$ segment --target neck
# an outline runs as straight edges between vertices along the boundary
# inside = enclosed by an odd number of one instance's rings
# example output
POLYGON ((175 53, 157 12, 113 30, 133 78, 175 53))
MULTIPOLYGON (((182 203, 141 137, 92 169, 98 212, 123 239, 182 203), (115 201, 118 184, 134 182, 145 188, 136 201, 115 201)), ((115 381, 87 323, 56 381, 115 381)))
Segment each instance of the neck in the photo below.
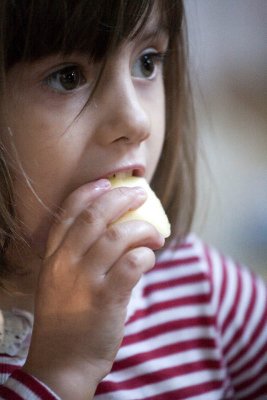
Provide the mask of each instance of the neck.
POLYGON ((19 309, 31 312, 32 314, 34 311, 34 297, 33 295, 29 295, 13 293, 8 291, 4 290, 1 289, 0 294, 0 309, 5 310, 19 309))
MULTIPOLYGON (((2 284, 0 288, 0 309, 8 310, 12 310, 13 308, 22 309, 30 312, 34 312, 34 303, 35 293, 40 265, 40 260, 31 254, 23 254, 23 265, 27 265, 27 269, 23 266, 21 266, 21 256, 20 261, 13 251, 12 256, 8 253, 6 257, 9 261, 10 265, 15 265, 15 273, 11 272, 2 284)), ((12 271, 11 266, 10 269, 12 271)))

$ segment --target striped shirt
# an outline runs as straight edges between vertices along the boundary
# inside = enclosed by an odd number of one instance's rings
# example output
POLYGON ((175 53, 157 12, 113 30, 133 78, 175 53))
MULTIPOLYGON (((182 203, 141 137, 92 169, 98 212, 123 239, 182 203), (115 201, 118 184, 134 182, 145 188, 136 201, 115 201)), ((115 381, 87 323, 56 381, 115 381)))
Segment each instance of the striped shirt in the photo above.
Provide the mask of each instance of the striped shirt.
MULTIPOLYGON (((98 386, 95 396, 95 400, 177 400, 181 399, 200 400, 208 400, 241 399, 246 400, 267 399, 267 291, 264 282, 247 269, 202 243, 198 238, 191 234, 182 245, 176 246, 174 242, 159 255, 154 269, 145 274, 135 289, 129 306, 124 338, 111 371, 98 386)), ((0 360, 0 375, 1 381, 0 398, 16 400, 59 399, 56 395, 41 382, 18 369, 25 362, 23 358, 3 354, 0 360)))

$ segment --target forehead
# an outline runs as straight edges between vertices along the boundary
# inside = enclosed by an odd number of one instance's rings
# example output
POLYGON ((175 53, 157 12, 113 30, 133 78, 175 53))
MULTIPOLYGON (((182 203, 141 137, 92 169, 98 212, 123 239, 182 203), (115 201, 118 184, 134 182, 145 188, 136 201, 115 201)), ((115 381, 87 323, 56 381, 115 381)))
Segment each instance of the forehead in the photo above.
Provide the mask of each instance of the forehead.
POLYGON ((6 51, 7 57, 6 64, 7 68, 19 61, 32 61, 54 53, 71 53, 79 51, 87 54, 93 59, 103 59, 111 47, 117 46, 125 39, 131 39, 137 35, 152 34, 157 33, 160 26, 169 32, 179 25, 179 0, 135 0, 131 1, 111 0, 56 0, 39 1, 23 0, 12 0, 13 7, 9 7, 7 14, 6 51))

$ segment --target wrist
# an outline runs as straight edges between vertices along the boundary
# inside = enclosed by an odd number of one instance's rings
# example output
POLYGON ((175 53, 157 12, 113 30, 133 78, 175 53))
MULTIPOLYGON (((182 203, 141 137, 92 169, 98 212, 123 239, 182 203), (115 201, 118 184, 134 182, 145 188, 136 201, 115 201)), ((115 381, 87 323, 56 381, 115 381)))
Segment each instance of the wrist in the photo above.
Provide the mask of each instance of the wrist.
POLYGON ((58 367, 50 364, 46 366, 28 361, 27 360, 22 369, 26 373, 31 375, 42 383, 63 400, 89 400, 93 399, 97 387, 102 378, 96 374, 93 368, 86 367, 86 373, 84 369, 81 371, 73 367, 58 367))

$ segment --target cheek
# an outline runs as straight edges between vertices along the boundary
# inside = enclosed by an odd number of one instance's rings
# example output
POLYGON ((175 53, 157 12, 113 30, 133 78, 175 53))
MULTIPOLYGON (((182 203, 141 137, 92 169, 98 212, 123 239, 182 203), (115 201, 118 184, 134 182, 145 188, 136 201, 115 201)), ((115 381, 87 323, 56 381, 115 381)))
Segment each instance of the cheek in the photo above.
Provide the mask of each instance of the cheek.
POLYGON ((65 126, 58 119, 46 114, 41 115, 36 109, 31 113, 24 106, 16 114, 16 118, 12 118, 12 124, 10 124, 10 131, 6 130, 6 141, 8 150, 16 165, 13 171, 15 196, 16 211, 20 219, 23 223, 23 232, 37 252, 42 254, 55 209, 61 203, 67 192, 68 188, 73 172, 76 168, 77 160, 79 156, 79 148, 80 144, 78 140, 73 141, 67 133, 64 135, 65 126), (12 136, 8 133, 12 131, 12 136))
POLYGON ((155 103, 151 115, 151 135, 149 139, 147 148, 150 155, 148 160, 149 170, 148 169, 149 177, 150 181, 155 171, 160 158, 164 142, 165 136, 165 107, 164 96, 158 96, 158 102, 155 103))
MULTIPOLYGON (((50 187, 48 183, 56 180, 58 176, 64 175, 64 171, 68 174, 67 165, 71 164, 74 154, 79 154, 79 148, 80 144, 77 139, 78 135, 71 134, 69 127, 74 118, 72 115, 63 112, 56 112, 50 108, 34 102, 29 103, 17 100, 13 100, 9 106, 9 110, 16 110, 15 114, 11 111, 8 116, 9 125, 12 136, 8 135, 9 139, 9 146, 12 156, 30 179, 37 191, 42 193, 42 188, 46 183, 46 190, 50 187), (75 135, 76 140, 72 140, 75 135)), ((73 130, 75 134, 75 126, 73 130)))

